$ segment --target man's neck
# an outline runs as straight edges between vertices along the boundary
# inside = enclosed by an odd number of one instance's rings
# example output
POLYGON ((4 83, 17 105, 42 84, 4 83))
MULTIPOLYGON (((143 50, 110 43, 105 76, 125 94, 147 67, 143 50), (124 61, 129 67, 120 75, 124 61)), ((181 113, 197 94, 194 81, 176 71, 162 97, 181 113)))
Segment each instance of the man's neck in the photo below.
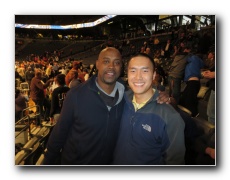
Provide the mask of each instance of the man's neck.
POLYGON ((149 93, 143 94, 134 94, 135 98, 137 103, 140 104, 150 99, 154 94, 154 90, 152 88, 151 91, 147 92, 149 93))
POLYGON ((101 83, 97 80, 99 79, 96 79, 97 84, 99 85, 102 90, 108 94, 111 94, 114 89, 114 88, 116 84, 117 83, 111 84, 107 84, 101 83))

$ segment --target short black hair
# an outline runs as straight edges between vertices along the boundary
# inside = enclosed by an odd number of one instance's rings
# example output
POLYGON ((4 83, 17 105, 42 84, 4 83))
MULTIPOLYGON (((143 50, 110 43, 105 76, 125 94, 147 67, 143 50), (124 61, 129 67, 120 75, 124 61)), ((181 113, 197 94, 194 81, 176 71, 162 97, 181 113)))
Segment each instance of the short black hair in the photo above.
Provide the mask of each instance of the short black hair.
POLYGON ((59 74, 56 76, 56 80, 59 85, 65 85, 65 74, 59 74))
POLYGON ((132 58, 139 57, 143 57, 148 58, 151 62, 153 66, 154 71, 156 67, 156 66, 154 61, 152 57, 145 53, 138 53, 134 55, 128 60, 127 65, 128 68, 129 63, 132 58))

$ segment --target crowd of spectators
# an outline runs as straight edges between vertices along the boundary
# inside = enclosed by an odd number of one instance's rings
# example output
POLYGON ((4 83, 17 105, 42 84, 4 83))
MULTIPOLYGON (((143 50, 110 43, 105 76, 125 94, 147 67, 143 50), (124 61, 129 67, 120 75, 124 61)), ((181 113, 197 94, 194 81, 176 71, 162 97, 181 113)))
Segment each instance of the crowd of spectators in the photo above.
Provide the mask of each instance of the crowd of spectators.
MULTIPOLYGON (((215 99, 213 100, 215 94, 215 50, 215 40, 211 31, 207 30, 199 34, 188 29, 179 29, 177 33, 173 33, 173 36, 169 36, 163 37, 155 35, 151 35, 148 39, 145 38, 138 41, 128 39, 121 41, 111 42, 102 44, 101 48, 108 46, 113 46, 117 48, 123 56, 124 67, 126 64, 126 59, 137 53, 145 53, 152 57, 156 64, 157 80, 156 84, 165 86, 169 91, 169 96, 175 99, 175 105, 182 105, 191 112, 192 117, 199 116, 197 95, 201 85, 199 79, 206 78, 211 91, 211 96, 208 107, 207 114, 210 122, 215 125, 215 105, 215 99), (183 92, 181 86, 183 82, 187 84, 183 92), (162 62, 168 60, 167 68, 162 62), (205 66, 206 73, 201 74, 205 66), (214 56, 209 57, 211 52, 214 56)), ((58 50, 51 53, 47 53, 43 56, 34 55, 23 61, 15 61, 15 103, 21 102, 15 111, 16 121, 20 119, 22 110, 27 107, 25 103, 28 99, 24 98, 19 89, 18 82, 27 82, 30 88, 30 92, 24 96, 31 98, 38 107, 45 112, 40 112, 42 120, 55 123, 59 114, 60 114, 60 102, 65 98, 65 94, 69 89, 87 81, 92 75, 96 73, 95 66, 91 65, 84 66, 84 60, 79 61, 69 58, 65 60, 61 58, 58 50), (35 97, 33 92, 36 85, 40 91, 44 95, 42 101, 38 101, 35 97), (62 88, 61 95, 57 91, 62 88), (38 82, 41 83, 41 87, 37 86, 38 82), (34 83, 35 79, 37 78, 37 83, 34 83)), ((196 153, 202 153, 210 156, 212 164, 214 158, 213 149, 216 149, 212 140, 212 147, 204 148, 204 151, 196 153)), ((203 138, 200 138, 192 143, 196 144, 204 143, 203 138)), ((213 130, 210 135, 213 139, 213 130)), ((125 73, 123 73, 125 80, 125 73)))

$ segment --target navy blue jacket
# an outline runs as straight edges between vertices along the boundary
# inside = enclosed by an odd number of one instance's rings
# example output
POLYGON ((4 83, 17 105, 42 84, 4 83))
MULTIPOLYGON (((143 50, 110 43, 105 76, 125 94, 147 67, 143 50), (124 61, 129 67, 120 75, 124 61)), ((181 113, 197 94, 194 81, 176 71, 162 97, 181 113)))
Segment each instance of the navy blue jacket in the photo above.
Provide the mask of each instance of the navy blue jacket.
POLYGON ((129 91, 125 93, 125 99, 126 101, 122 117, 120 131, 119 136, 114 155, 114 159, 113 164, 118 165, 179 165, 184 164, 185 147, 184 138, 184 129, 185 125, 181 117, 171 105, 157 103, 158 92, 156 89, 154 96, 141 108, 135 112, 133 104, 132 105, 133 92, 129 91))
POLYGON ((119 94, 122 98, 121 102, 114 106, 109 111, 103 100, 98 94, 98 89, 95 83, 96 76, 93 76, 87 81, 76 88, 71 89, 67 94, 62 108, 60 117, 51 134, 47 146, 47 150, 43 164, 46 165, 54 164, 60 150, 62 150, 61 165, 101 165, 110 164, 112 160, 112 157, 117 139, 124 103, 123 94, 119 94))

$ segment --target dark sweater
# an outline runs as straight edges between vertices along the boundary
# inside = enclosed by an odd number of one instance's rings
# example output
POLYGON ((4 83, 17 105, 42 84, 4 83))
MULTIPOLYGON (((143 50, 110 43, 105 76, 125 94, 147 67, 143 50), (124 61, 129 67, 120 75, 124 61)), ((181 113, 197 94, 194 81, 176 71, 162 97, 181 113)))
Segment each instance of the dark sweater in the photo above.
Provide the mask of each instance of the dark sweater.
POLYGON ((73 88, 68 92, 63 105, 60 117, 51 134, 47 146, 47 152, 45 155, 44 164, 54 164, 62 148, 62 153, 61 164, 66 165, 101 165, 110 164, 112 160, 112 157, 115 146, 117 140, 119 127, 124 104, 123 93, 119 93, 121 101, 109 110, 104 102, 98 94, 98 89, 95 82, 96 77, 94 76, 85 83, 81 85, 77 88, 73 88))

